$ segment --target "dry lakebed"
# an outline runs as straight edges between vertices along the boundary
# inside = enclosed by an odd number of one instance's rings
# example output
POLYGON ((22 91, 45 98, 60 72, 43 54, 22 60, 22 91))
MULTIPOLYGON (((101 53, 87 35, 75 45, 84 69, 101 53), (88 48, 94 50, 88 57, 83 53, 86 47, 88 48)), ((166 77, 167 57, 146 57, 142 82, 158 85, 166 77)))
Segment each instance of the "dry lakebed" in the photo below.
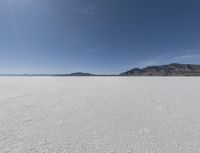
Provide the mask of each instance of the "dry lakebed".
POLYGON ((200 77, 0 77, 0 153, 200 153, 200 77))

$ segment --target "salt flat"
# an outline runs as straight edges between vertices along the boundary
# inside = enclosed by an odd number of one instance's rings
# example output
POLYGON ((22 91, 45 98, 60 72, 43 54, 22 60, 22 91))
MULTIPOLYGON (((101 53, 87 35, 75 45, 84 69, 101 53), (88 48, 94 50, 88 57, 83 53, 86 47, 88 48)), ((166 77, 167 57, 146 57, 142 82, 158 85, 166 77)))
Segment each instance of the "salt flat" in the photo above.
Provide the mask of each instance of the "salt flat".
POLYGON ((200 152, 200 77, 0 77, 0 153, 196 153, 200 152))

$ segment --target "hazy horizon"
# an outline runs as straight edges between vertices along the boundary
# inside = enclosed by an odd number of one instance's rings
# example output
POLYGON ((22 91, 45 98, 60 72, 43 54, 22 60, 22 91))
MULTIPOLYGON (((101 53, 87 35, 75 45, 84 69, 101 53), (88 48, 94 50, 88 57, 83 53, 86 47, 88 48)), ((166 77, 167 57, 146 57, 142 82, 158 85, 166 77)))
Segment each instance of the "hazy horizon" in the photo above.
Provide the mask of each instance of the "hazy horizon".
MULTIPOLYGON (((0 73, 0 76, 4 76, 5 74, 5 76, 16 75, 21 75, 19 76, 24 75, 43 75, 41 76, 45 75, 49 76, 50 75, 68 75, 77 73, 81 73, 86 74, 86 73, 96 75, 117 75, 117 76, 123 73, 134 69, 139 69, 137 68, 141 69, 153 66, 161 66, 166 65, 177 64, 186 65, 184 64, 189 65, 193 65, 189 63, 165 63, 167 64, 163 64, 159 65, 160 64, 149 65, 138 67, 133 67, 131 68, 118 73, 94 73, 81 71, 77 71, 65 73, 25 73, 27 72, 21 73, 0 73)), ((200 64, 194 64, 194 65, 198 65, 200 65, 200 64)))
POLYGON ((194 0, 187 1, 185 0, 170 0, 166 1, 152 0, 127 0, 125 1, 119 0, 45 0, 41 1, 37 0, 0 0, 0 74, 17 74, 28 73, 33 74, 37 73, 50 74, 60 74, 78 72, 87 72, 97 74, 117 74, 136 67, 140 68, 151 65, 160 65, 172 63, 177 63, 200 64, 200 28, 200 8, 199 10, 200 1, 194 0))

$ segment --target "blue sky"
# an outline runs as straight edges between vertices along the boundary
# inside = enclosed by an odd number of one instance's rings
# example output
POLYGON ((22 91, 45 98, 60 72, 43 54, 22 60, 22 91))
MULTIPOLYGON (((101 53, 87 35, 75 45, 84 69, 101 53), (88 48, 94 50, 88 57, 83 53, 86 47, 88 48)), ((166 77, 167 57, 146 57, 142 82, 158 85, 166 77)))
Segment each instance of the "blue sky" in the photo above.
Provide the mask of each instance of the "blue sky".
POLYGON ((191 63, 200 64, 200 1, 196 0, 0 0, 0 73, 68 73, 80 71, 95 73, 119 73, 135 67, 143 67, 149 65, 156 65, 176 62, 181 63, 191 63))

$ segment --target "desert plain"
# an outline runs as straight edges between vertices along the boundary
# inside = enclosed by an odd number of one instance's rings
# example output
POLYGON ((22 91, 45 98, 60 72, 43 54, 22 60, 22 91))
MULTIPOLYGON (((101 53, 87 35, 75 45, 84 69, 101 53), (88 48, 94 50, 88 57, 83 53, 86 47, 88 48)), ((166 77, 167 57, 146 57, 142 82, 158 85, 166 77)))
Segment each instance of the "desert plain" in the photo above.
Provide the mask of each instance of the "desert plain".
POLYGON ((200 77, 0 77, 0 153, 200 153, 200 77))

